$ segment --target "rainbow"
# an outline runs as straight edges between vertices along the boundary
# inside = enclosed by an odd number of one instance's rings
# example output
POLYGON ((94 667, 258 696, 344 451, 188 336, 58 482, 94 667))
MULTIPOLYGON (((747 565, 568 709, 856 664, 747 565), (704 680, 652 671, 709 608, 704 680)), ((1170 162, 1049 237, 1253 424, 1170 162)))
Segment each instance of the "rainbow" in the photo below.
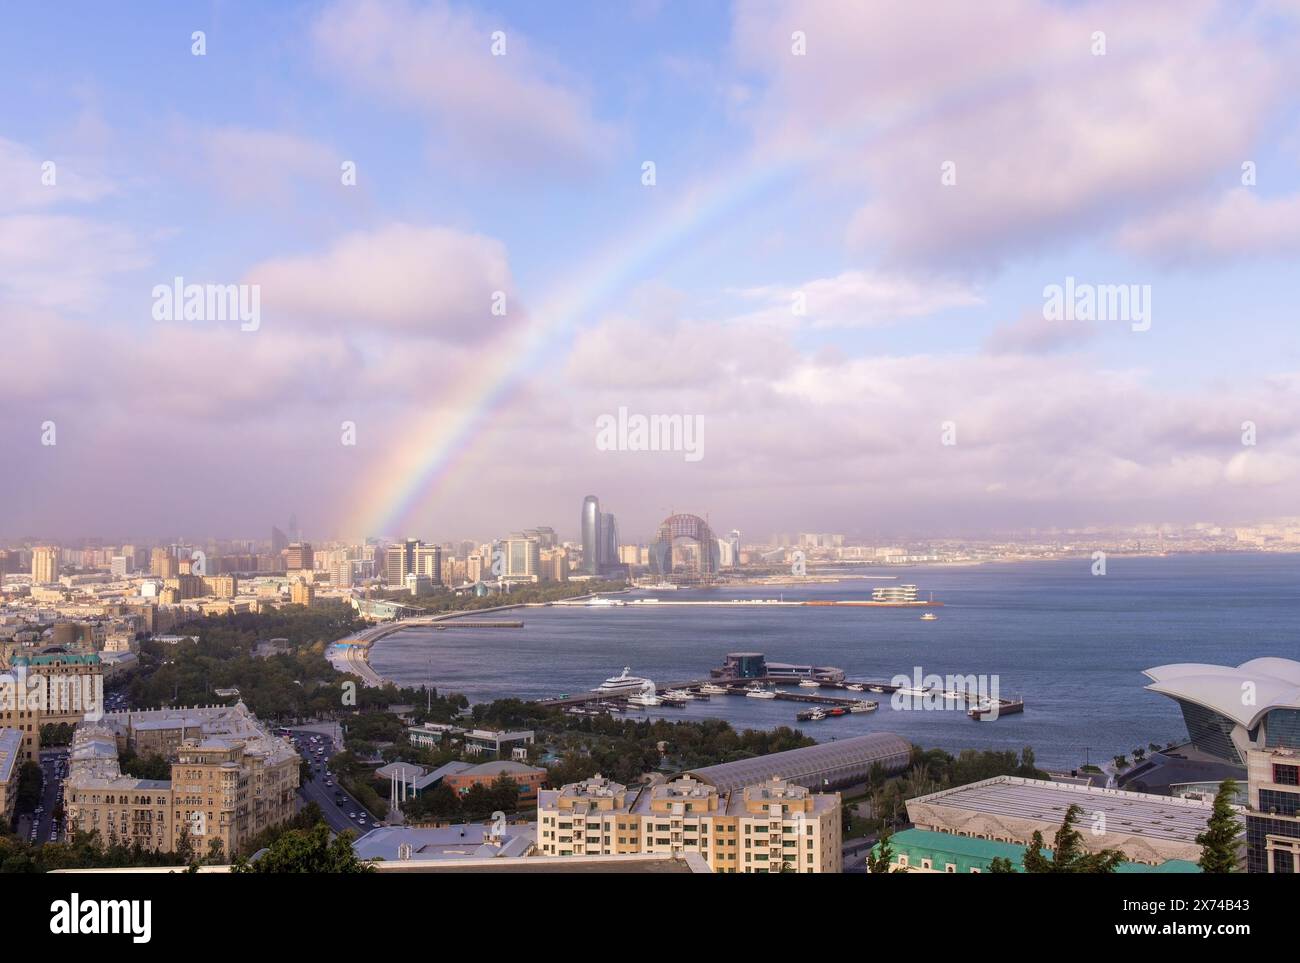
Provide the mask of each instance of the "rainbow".
POLYGON ((379 463, 368 466, 369 488, 355 499, 356 514, 342 531, 349 537, 404 533, 402 528, 423 505, 440 494, 458 470, 471 462, 475 439, 480 436, 490 415, 507 402, 537 357, 618 291, 641 279, 647 270, 694 232, 767 189, 831 146, 827 140, 799 150, 754 155, 744 169, 729 169, 686 193, 647 226, 642 224, 593 259, 583 262, 577 274, 556 287, 530 315, 522 338, 516 334, 511 350, 488 351, 459 375, 448 395, 453 415, 442 411, 419 420, 408 435, 410 442, 395 446, 395 450, 379 463))

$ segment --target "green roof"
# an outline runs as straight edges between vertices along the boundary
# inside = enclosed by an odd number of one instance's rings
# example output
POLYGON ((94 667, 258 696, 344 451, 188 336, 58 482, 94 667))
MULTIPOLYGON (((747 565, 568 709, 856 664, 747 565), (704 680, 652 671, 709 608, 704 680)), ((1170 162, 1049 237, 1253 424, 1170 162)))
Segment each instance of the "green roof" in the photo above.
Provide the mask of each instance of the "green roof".
MULTIPOLYGON (((1023 845, 956 835, 942 832, 918 829, 906 829, 890 836, 890 845, 895 855, 907 855, 909 864, 918 865, 922 859, 929 859, 937 868, 953 862, 959 872, 969 872, 972 867, 986 871, 993 858, 1007 858, 1017 872, 1023 871, 1023 856, 1027 847, 1023 845)), ((1200 873, 1201 869, 1197 864, 1184 860, 1169 860, 1156 866, 1127 861, 1117 866, 1117 873, 1200 873)), ((1043 854, 1050 859, 1052 854, 1048 849, 1043 854)), ((878 851, 878 845, 872 851, 878 851)))

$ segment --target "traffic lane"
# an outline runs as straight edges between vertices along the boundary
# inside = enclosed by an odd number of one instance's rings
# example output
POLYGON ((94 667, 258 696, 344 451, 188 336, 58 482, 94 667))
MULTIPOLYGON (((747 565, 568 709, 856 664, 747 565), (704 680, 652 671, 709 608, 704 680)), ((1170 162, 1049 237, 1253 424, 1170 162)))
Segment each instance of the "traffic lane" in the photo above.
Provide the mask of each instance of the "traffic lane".
POLYGON ((320 737, 320 733, 312 732, 302 736, 297 730, 292 737, 296 748, 312 767, 313 777, 299 788, 305 801, 316 802, 324 814, 327 824, 336 832, 348 828, 362 835, 378 824, 378 820, 328 773, 329 761, 335 753, 332 741, 322 737, 320 742, 313 744, 310 740, 311 734, 320 737), (325 786, 323 781, 328 778, 334 782, 334 786, 325 786), (342 794, 342 800, 335 800, 335 792, 342 794), (366 819, 365 825, 359 821, 360 816, 366 819), (318 747, 322 750, 319 758, 316 753, 318 747))

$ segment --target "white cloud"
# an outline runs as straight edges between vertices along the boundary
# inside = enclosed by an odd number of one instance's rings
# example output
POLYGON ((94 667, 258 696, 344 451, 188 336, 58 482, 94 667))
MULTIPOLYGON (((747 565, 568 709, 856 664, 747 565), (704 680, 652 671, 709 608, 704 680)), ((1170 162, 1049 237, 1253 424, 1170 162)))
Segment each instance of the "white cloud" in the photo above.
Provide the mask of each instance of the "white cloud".
POLYGON ((248 270, 245 281, 260 284, 264 325, 289 324, 317 329, 340 328, 356 335, 389 334, 427 337, 462 343, 482 341, 514 325, 524 314, 514 292, 505 246, 498 241, 445 228, 396 224, 372 231, 352 233, 336 240, 325 253, 269 259, 248 270), (506 316, 492 316, 493 294, 506 291, 506 316))
POLYGON ((313 27, 313 40, 325 66, 337 79, 377 95, 383 104, 395 103, 425 114, 435 149, 448 152, 471 170, 485 167, 498 169, 547 167, 557 170, 584 169, 606 154, 613 132, 595 119, 591 101, 554 61, 535 48, 524 33, 499 20, 438 0, 424 3, 341 0, 322 12, 313 27), (506 32, 506 56, 491 55, 493 31, 506 32))

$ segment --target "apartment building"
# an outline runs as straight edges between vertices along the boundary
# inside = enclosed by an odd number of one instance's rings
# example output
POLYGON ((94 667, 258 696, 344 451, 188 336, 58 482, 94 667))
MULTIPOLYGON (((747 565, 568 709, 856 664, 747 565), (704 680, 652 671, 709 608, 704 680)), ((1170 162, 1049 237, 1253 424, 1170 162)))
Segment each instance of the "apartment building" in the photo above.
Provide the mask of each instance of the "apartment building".
POLYGON ((79 726, 74 736, 65 788, 69 830, 74 834, 97 831, 103 840, 168 852, 175 851, 182 836, 188 836, 195 853, 207 854, 217 840, 226 856, 239 852, 258 832, 289 820, 294 814, 299 771, 297 754, 286 740, 268 733, 242 702, 233 705, 106 714, 99 724, 79 726), (143 756, 158 754, 171 761, 170 780, 143 780, 121 773, 118 752, 128 748, 143 756))
POLYGON ((25 760, 23 756, 24 733, 14 728, 0 728, 0 825, 8 827, 13 818, 20 771, 25 760))
POLYGON ((537 847, 540 856, 631 854, 699 854, 716 873, 838 873, 842 871, 840 799, 839 793, 818 793, 780 778, 733 790, 722 790, 687 775, 634 790, 599 777, 539 793, 537 847))

